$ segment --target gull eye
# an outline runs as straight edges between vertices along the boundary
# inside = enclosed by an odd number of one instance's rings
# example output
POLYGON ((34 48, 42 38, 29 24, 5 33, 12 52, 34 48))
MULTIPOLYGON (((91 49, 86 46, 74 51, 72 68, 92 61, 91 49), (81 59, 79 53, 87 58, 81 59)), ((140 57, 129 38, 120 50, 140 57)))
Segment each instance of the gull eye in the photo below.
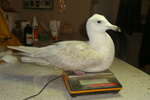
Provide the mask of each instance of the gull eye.
POLYGON ((101 23, 101 21, 97 21, 97 23, 101 23))

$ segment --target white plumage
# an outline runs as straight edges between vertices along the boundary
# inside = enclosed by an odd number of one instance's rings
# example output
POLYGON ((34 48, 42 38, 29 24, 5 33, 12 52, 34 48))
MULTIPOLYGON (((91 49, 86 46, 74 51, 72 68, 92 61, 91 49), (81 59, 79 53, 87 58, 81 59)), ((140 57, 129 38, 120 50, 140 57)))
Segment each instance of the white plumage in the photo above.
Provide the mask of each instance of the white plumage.
POLYGON ((8 48, 10 48, 22 51, 23 53, 20 54, 25 55, 20 59, 24 62, 32 62, 39 63, 47 65, 52 65, 56 66, 65 70, 71 70, 75 71, 76 70, 80 70, 86 72, 96 72, 103 71, 109 68, 114 58, 114 45, 112 40, 110 36, 105 32, 107 29, 118 30, 118 27, 113 25, 108 22, 104 16, 96 14, 93 15, 93 16, 88 19, 86 26, 87 32, 89 39, 90 40, 86 42, 82 41, 67 41, 59 42, 49 46, 39 48, 35 47, 15 46, 17 47, 12 46, 8 46, 8 48))

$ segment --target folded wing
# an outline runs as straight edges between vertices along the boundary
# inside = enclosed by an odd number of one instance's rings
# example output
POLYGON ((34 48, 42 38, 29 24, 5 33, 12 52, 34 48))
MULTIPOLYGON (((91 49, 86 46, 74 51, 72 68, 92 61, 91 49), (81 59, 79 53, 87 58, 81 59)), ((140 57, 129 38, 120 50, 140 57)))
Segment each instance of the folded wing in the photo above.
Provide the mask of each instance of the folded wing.
POLYGON ((32 62, 41 63, 47 65, 54 65, 60 68, 67 70, 84 70, 86 68, 97 66, 101 64, 103 59, 102 55, 101 55, 98 53, 92 48, 90 46, 88 43, 79 41, 64 41, 66 42, 62 42, 56 43, 56 44, 41 48, 21 47, 23 46, 17 47, 8 47, 10 48, 22 51, 22 52, 26 52, 23 54, 28 56, 22 57, 22 61, 27 62, 32 62))

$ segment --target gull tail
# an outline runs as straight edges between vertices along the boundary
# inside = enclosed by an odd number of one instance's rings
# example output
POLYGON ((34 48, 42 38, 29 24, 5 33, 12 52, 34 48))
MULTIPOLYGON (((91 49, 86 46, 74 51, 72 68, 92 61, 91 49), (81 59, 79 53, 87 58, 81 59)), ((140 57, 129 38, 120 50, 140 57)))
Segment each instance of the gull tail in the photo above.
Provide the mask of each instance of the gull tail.
POLYGON ((23 52, 24 52, 23 55, 26 55, 34 53, 40 51, 38 50, 42 48, 35 47, 31 47, 21 46, 7 46, 8 48, 16 50, 23 52))
POLYGON ((22 57, 21 60, 23 62, 33 63, 37 63, 41 65, 50 65, 50 62, 42 58, 38 58, 30 57, 22 57))
POLYGON ((33 47, 19 46, 8 46, 8 48, 14 49, 22 52, 17 53, 24 56, 22 58, 21 56, 21 61, 24 62, 37 63, 41 65, 51 65, 50 61, 45 58, 46 54, 43 52, 48 49, 46 48, 51 48, 51 46, 39 48, 37 47, 33 47))

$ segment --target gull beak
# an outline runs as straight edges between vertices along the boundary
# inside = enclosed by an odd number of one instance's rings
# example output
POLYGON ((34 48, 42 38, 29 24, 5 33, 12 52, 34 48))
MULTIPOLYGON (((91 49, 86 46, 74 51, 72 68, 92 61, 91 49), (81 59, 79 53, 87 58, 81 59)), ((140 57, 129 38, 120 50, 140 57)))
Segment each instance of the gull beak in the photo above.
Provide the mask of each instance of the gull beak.
POLYGON ((107 28, 110 29, 111 29, 117 32, 121 32, 121 30, 118 26, 112 25, 107 28))
POLYGON ((115 26, 115 31, 117 32, 121 32, 121 29, 117 26, 115 26))
POLYGON ((112 29, 117 32, 121 32, 121 29, 117 26, 113 25, 112 27, 114 27, 112 29))

